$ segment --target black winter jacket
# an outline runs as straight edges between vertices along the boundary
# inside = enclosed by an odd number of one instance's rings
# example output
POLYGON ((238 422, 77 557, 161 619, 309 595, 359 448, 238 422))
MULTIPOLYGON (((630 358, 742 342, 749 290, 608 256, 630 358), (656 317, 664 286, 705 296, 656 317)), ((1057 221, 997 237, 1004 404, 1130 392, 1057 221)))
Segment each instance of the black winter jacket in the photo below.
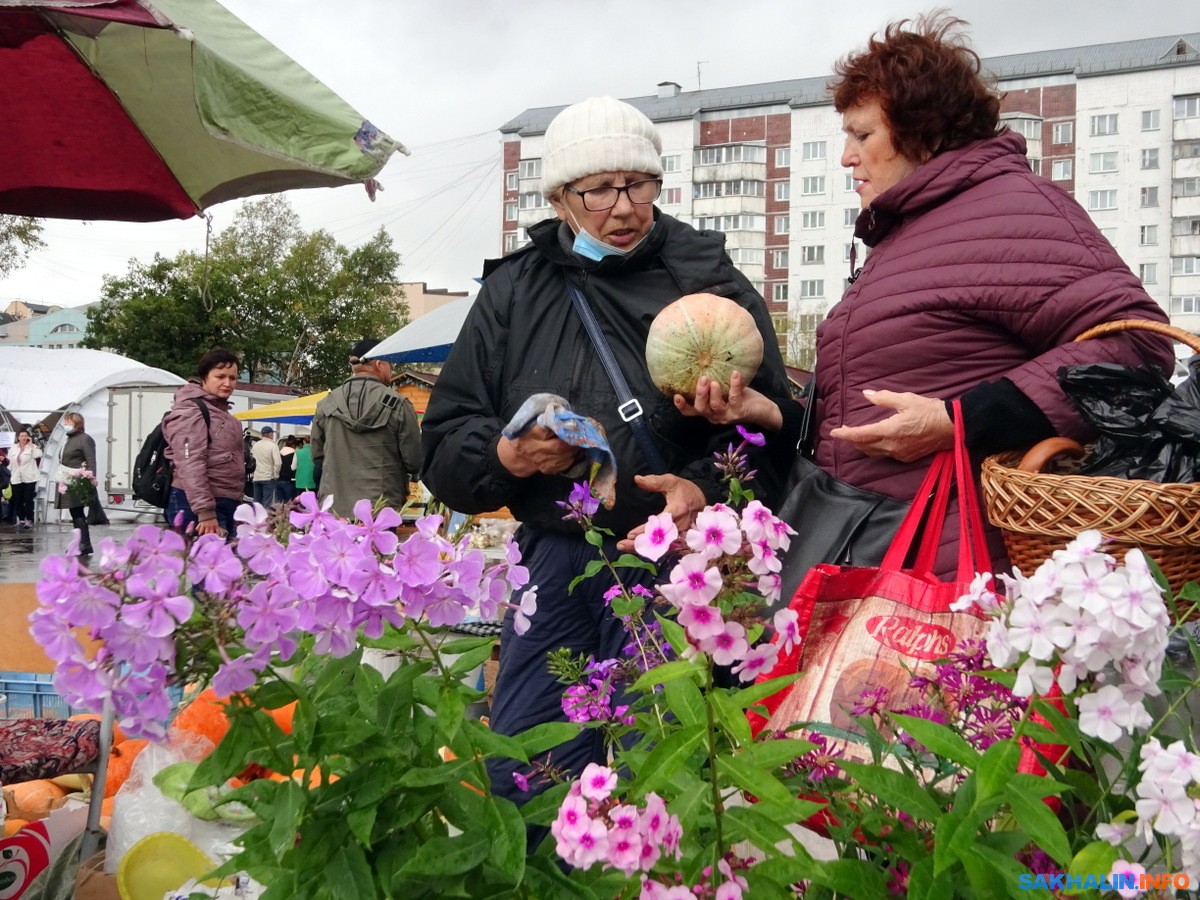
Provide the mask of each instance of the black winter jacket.
MULTIPOLYGON (((682 416, 650 380, 643 355, 650 322, 664 306, 686 294, 709 292, 730 297, 753 314, 764 337, 765 358, 752 386, 770 396, 787 396, 787 382, 776 338, 764 301, 727 257, 722 233, 699 231, 657 211, 656 226, 633 253, 592 263, 565 248, 557 220, 546 220, 530 229, 531 247, 485 265, 485 282, 436 383, 423 420, 423 480, 434 495, 453 509, 472 514, 507 506, 518 520, 549 529, 574 531, 579 525, 564 523, 558 501, 567 499, 572 481, 562 476, 512 477, 495 453, 501 430, 531 393, 548 392, 564 395, 574 411, 597 418, 603 425, 618 462, 616 502, 612 511, 601 508, 594 521, 621 536, 664 507, 662 495, 643 491, 633 484, 634 475, 650 473, 631 428, 618 417, 616 395, 567 293, 564 271, 582 287, 635 397, 640 400, 670 472, 697 483, 711 503, 727 497, 711 454, 741 440, 734 429, 682 416)), ((783 479, 766 454, 758 450, 750 457, 760 476, 752 486, 763 503, 775 505, 783 479)))

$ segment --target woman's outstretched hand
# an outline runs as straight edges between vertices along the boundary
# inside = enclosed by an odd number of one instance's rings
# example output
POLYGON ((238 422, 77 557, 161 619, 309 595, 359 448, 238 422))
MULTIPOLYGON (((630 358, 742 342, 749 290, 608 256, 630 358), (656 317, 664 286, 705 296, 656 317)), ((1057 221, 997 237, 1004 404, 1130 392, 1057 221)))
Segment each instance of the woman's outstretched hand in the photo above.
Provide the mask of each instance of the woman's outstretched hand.
MULTIPOLYGON (((680 534, 684 533, 691 525, 698 513, 703 510, 707 502, 703 492, 694 482, 676 475, 667 474, 663 475, 635 475, 635 482, 638 487, 644 490, 663 494, 666 502, 664 511, 670 513, 680 534)), ((617 543, 618 550, 631 553, 634 549, 634 539, 645 530, 645 523, 630 531, 624 540, 617 543)))
POLYGON ((829 433, 832 438, 848 441, 868 456, 893 458, 902 462, 911 462, 954 447, 954 426, 942 400, 906 392, 864 390, 864 396, 874 405, 894 411, 894 415, 868 425, 851 427, 843 426, 834 429, 829 433))

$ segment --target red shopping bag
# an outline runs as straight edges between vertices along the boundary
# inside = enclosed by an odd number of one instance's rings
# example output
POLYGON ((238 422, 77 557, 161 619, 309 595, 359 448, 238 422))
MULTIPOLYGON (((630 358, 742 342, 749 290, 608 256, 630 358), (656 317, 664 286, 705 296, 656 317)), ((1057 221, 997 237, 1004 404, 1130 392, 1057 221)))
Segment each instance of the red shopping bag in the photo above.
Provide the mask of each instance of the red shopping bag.
MULTIPOLYGON (((782 731, 796 722, 823 722, 852 733, 860 730, 851 712, 866 688, 889 687, 888 707, 898 709, 921 700, 909 684, 910 675, 933 673, 932 661, 943 658, 965 640, 983 636, 988 621, 973 613, 951 611, 950 606, 967 591, 975 573, 992 568, 983 534, 983 522, 963 436, 961 409, 955 404, 956 448, 937 455, 885 558, 878 567, 852 567, 823 564, 813 567, 802 582, 789 605, 798 615, 801 640, 789 653, 781 653, 774 669, 760 678, 764 680, 800 671, 802 678, 764 702, 770 718, 754 715, 756 731, 765 727, 782 731), (956 486, 959 503, 959 558, 955 581, 942 582, 932 570, 952 491, 956 486), (916 556, 911 568, 904 567, 913 552, 916 556)), ((850 744, 846 749, 847 758, 867 758, 865 745, 850 744)))

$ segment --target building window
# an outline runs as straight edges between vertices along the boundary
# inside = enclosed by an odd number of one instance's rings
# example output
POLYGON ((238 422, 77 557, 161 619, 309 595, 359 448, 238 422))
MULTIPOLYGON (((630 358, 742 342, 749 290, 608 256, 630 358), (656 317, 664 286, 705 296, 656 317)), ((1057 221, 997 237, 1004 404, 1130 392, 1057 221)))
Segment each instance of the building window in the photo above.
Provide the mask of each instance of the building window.
POLYGON ((801 265, 824 264, 824 245, 806 245, 801 247, 801 265))
POLYGON ((1200 141, 1185 141, 1187 142, 1176 141, 1173 145, 1173 158, 1177 159, 1188 158, 1200 158, 1200 141))
POLYGON ((529 192, 520 194, 519 201, 519 209, 533 209, 548 208, 550 205, 548 200, 539 192, 529 192))
POLYGON ((826 180, 825 176, 811 176, 802 178, 802 194, 807 196, 824 194, 825 190, 826 180))
POLYGON ((670 188, 664 188, 660 197, 660 205, 679 205, 682 201, 682 187, 672 187, 670 188))
POLYGON ((1141 152, 1141 168, 1144 170, 1159 168, 1159 151, 1156 147, 1151 149, 1143 149, 1141 152))
POLYGON ((515 191, 519 189, 519 177, 516 171, 506 173, 506 191, 515 191))
POLYGON ((1073 142, 1073 122, 1061 122, 1053 125, 1052 130, 1052 144, 1068 144, 1073 142))
POLYGON ((1158 225, 1145 225, 1140 227, 1140 238, 1139 242, 1141 246, 1153 246, 1158 244, 1157 237, 1158 225))
POLYGON ((715 230, 724 232, 735 231, 765 231, 765 216, 746 214, 699 217, 695 218, 695 227, 699 230, 715 230))
POLYGON ((729 253, 732 262, 736 265, 763 265, 765 253, 764 249, 750 248, 730 248, 729 253))
POLYGON ((1052 167, 1052 180, 1060 181, 1073 179, 1073 160, 1068 159, 1053 160, 1052 167))
POLYGON ((1174 179, 1172 182, 1172 196, 1177 198, 1180 197, 1187 197, 1200 196, 1200 177, 1174 179))
POLYGON ((1091 117, 1091 135, 1095 136, 1112 135, 1117 134, 1118 122, 1118 114, 1106 114, 1091 117))
POLYGON ((822 160, 826 158, 826 141, 814 141, 812 142, 804 142, 802 145, 802 160, 822 160))
POLYGON ((853 246, 853 242, 844 244, 844 248, 843 261, 848 263, 851 259, 851 257, 853 246))
POLYGON ((775 152, 775 166, 778 168, 790 168, 790 160, 791 148, 777 148, 775 152))
POLYGON ((517 221, 518 207, 517 202, 507 202, 505 205, 505 221, 517 221))
POLYGON ((516 232, 509 232, 504 234, 504 253, 510 253, 516 250, 518 246, 518 237, 516 232))
POLYGON ((789 284, 785 282, 783 283, 776 283, 772 284, 772 300, 779 301, 787 301, 789 298, 789 284))
POLYGON ((773 217, 773 233, 777 235, 781 235, 790 233, 790 215, 779 215, 773 217))
POLYGON ((1140 205, 1144 208, 1157 207, 1159 204, 1159 190, 1157 186, 1152 187, 1142 187, 1140 193, 1140 205))
POLYGON ((818 298, 824 296, 824 279, 813 279, 811 280, 802 280, 800 283, 800 294, 801 298, 818 298))
POLYGON ((538 158, 534 159, 521 160, 519 164, 519 175, 521 179, 527 179, 540 178, 542 173, 542 160, 538 158))
POLYGON ((1102 153, 1093 153, 1090 157, 1089 170, 1091 174, 1108 173, 1116 172, 1118 170, 1117 165, 1118 154, 1115 152, 1104 152, 1102 153))
POLYGON ((660 161, 664 173, 676 173, 681 171, 681 156, 677 154, 674 155, 662 156, 660 161))
POLYGON ((1172 275, 1191 275, 1200 274, 1200 257, 1174 257, 1171 262, 1172 266, 1171 271, 1172 275))
POLYGON ((1098 210, 1108 210, 1117 208, 1117 199, 1118 191, 1113 189, 1088 192, 1088 209, 1093 211, 1098 210))
POLYGON ((1200 218, 1182 218, 1173 220, 1172 232, 1173 236, 1179 236, 1200 235, 1200 218))
POLYGON ((1157 280, 1157 264, 1153 263, 1139 264, 1139 279, 1145 285, 1156 284, 1157 280))
POLYGON ((751 196, 760 197, 765 195, 765 185, 762 181, 742 180, 733 180, 720 182, 704 182, 693 185, 693 199, 705 199, 729 196, 751 196))
POLYGON ((1022 117, 1002 119, 1003 124, 1008 126, 1013 131, 1029 139, 1041 138, 1041 130, 1042 120, 1038 119, 1022 117))
POLYGON ((772 250, 772 266, 777 269, 785 269, 789 268, 789 251, 785 249, 781 250, 772 250))
POLYGON ((1141 114, 1141 131, 1156 131, 1160 130, 1160 111, 1156 109, 1151 110, 1144 110, 1141 114))
POLYGON ((1194 296, 1179 296, 1170 298, 1170 307, 1169 311, 1171 315, 1182 314, 1187 314, 1200 312, 1200 297, 1194 296))
POLYGON ((1174 98, 1173 109, 1173 116, 1175 120, 1200 117, 1200 95, 1194 95, 1192 96, 1174 98))
POLYGON ((787 181, 775 182, 774 191, 774 199, 777 201, 786 201, 790 199, 790 182, 787 181))
POLYGON ((849 192, 853 192, 855 188, 855 180, 853 176, 849 171, 845 175, 845 191, 849 192))
POLYGON ((1111 245, 1115 246, 1117 238, 1117 227, 1108 227, 1106 228, 1101 228, 1100 231, 1102 235, 1111 245))
POLYGON ((754 144, 734 144, 702 147, 695 150, 695 161, 697 165, 716 165, 726 163, 742 162, 755 163, 766 163, 766 146, 754 144))
POLYGON ((857 218, 861 210, 859 207, 853 207, 849 208, 844 208, 844 221, 843 223, 845 227, 852 227, 856 224, 857 218))
POLYGON ((802 229, 808 230, 821 228, 825 227, 825 211, 806 211, 802 213, 802 229))

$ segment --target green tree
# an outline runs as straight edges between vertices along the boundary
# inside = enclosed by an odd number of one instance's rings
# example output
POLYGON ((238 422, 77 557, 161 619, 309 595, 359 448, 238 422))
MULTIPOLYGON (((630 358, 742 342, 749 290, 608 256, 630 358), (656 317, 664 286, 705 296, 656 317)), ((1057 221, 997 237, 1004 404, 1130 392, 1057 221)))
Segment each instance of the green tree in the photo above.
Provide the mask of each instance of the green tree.
POLYGON ((41 236, 43 226, 40 220, 27 217, 0 215, 0 278, 5 276, 23 265, 30 252, 45 246, 41 236))
POLYGON ((277 195, 242 203, 232 224, 217 235, 206 258, 187 253, 146 266, 134 262, 126 278, 106 280, 105 301, 91 312, 87 346, 108 347, 151 364, 151 358, 169 360, 171 364, 152 363, 186 375, 194 369, 195 359, 211 345, 224 346, 240 354, 244 377, 251 380, 276 381, 307 392, 332 386, 347 377, 347 353, 353 342, 364 336, 385 336, 402 325, 408 308, 394 297, 395 273, 400 260, 383 228, 371 240, 354 250, 341 245, 325 230, 305 232, 287 199, 277 195), (180 330, 191 330, 183 339, 180 330))

